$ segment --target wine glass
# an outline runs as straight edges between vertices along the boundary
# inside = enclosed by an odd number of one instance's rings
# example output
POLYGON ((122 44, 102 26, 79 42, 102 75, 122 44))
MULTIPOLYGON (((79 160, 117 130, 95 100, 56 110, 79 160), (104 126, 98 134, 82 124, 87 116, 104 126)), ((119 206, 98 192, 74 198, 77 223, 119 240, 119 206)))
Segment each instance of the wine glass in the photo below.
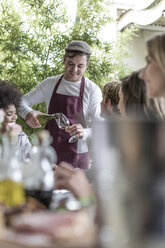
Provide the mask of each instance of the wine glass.
MULTIPOLYGON (((70 122, 68 118, 62 113, 56 113, 54 114, 55 120, 57 124, 60 129, 64 129, 69 126, 70 126, 70 122)), ((69 143, 72 143, 78 140, 79 139, 78 135, 73 135, 71 138, 70 136, 69 143)))

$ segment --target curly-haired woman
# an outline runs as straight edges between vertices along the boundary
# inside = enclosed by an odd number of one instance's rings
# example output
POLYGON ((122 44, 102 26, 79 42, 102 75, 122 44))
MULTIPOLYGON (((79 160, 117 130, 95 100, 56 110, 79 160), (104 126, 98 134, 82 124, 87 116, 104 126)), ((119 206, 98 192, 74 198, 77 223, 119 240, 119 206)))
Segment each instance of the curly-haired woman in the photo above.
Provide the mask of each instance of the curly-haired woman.
POLYGON ((16 121, 18 117, 17 115, 17 111, 16 111, 21 101, 22 94, 21 93, 15 84, 10 82, 6 80, 0 80, 0 109, 3 109, 5 112, 5 118, 2 127, 1 132, 4 133, 10 129, 11 128, 12 129, 17 128, 18 134, 17 145, 18 143, 18 148, 22 154, 23 159, 27 158, 29 156, 29 152, 31 145, 31 144, 27 136, 21 129, 19 125, 16 125, 16 121))

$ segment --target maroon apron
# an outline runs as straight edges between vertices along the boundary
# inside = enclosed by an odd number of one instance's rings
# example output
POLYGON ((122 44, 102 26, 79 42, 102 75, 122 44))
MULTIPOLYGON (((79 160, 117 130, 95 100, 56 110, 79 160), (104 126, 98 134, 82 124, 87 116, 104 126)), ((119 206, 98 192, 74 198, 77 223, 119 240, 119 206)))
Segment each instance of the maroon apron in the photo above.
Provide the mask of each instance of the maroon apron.
MULTIPOLYGON (((62 161, 68 162, 70 164, 74 167, 76 168, 87 169, 89 168, 89 152, 80 154, 77 153, 77 149, 78 141, 71 143, 68 142, 70 137, 70 134, 66 133, 65 130, 59 128, 57 125, 55 120, 52 120, 47 123, 46 128, 50 133, 53 138, 53 140, 52 145, 55 150, 57 154, 57 164, 62 161)), ((84 89, 85 79, 86 78, 82 77, 79 96, 72 96, 59 94, 58 95, 57 90, 62 79, 63 75, 62 75, 58 81, 55 87, 49 104, 48 113, 50 114, 57 113, 61 113, 65 114, 68 118, 70 122, 71 125, 80 123, 83 127, 84 128, 86 128, 86 124, 83 113, 83 95, 84 89)))

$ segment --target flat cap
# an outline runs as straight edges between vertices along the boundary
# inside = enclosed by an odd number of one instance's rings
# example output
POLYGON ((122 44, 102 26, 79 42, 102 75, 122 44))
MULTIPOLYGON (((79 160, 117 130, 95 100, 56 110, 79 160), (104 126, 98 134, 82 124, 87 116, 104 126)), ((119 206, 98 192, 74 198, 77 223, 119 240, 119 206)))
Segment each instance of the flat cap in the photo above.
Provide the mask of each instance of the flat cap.
POLYGON ((67 48, 66 46, 65 51, 78 51, 83 52, 90 55, 92 54, 91 50, 89 46, 86 42, 78 40, 74 40, 76 41, 70 41, 72 42, 68 43, 67 48))

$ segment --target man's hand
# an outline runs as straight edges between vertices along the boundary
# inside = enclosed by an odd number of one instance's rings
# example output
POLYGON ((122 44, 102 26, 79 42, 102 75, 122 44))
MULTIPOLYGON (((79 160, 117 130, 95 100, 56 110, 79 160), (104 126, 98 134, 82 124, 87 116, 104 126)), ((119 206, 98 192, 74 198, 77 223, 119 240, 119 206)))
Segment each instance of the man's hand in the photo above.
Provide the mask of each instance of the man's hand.
POLYGON ((43 113, 39 112, 41 111, 34 110, 30 112, 26 115, 26 116, 25 120, 28 125, 33 128, 40 128, 41 126, 37 118, 38 115, 43 113))
POLYGON ((84 134, 84 132, 83 128, 81 124, 74 124, 70 126, 65 129, 66 132, 70 134, 70 136, 74 136, 74 135, 78 136, 79 139, 83 138, 84 134))
POLYGON ((58 167, 57 165, 55 168, 55 188, 60 189, 65 189, 69 190, 78 198, 86 197, 90 197, 93 192, 93 191, 83 170, 74 168, 68 164, 64 162, 61 162, 58 167))

